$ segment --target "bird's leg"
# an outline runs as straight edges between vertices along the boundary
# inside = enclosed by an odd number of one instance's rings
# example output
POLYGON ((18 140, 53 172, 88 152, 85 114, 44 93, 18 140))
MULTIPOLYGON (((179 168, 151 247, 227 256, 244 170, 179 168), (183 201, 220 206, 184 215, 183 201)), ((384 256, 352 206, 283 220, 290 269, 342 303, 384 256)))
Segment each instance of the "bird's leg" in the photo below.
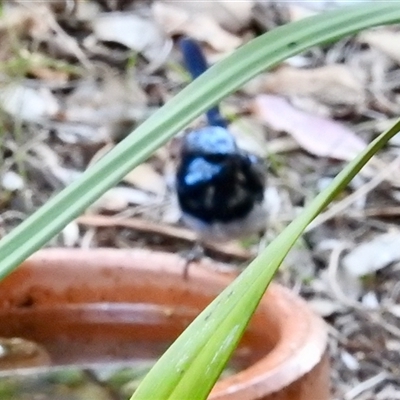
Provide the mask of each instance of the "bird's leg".
POLYGON ((259 232, 258 233, 258 240, 257 251, 257 255, 259 255, 264 249, 267 245, 266 231, 261 231, 259 232))
POLYGON ((181 253, 183 258, 184 258, 185 262, 183 269, 183 277, 186 281, 189 277, 189 268, 192 263, 195 262, 201 261, 205 255, 204 248, 199 240, 197 240, 191 250, 185 251, 181 253))

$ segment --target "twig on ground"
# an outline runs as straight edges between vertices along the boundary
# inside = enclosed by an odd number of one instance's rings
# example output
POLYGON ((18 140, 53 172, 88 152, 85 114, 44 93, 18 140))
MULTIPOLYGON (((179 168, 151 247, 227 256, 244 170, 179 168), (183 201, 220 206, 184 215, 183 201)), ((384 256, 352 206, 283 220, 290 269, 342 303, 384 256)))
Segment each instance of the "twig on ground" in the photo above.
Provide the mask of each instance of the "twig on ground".
MULTIPOLYGON (((77 218, 76 222, 79 224, 94 227, 123 227, 132 229, 143 232, 157 234, 195 244, 198 238, 195 233, 187 229, 183 228, 166 225, 145 220, 138 218, 130 218, 124 219, 100 215, 84 215, 77 218)), ((208 242, 204 242, 204 247, 221 255, 231 257, 236 259, 239 261, 248 261, 252 256, 251 252, 238 246, 234 243, 230 243, 216 244, 208 242)))
POLYGON ((354 399, 363 392, 371 389, 376 386, 380 383, 387 379, 389 375, 386 371, 383 371, 373 377, 362 382, 347 392, 344 396, 344 400, 352 400, 354 399))

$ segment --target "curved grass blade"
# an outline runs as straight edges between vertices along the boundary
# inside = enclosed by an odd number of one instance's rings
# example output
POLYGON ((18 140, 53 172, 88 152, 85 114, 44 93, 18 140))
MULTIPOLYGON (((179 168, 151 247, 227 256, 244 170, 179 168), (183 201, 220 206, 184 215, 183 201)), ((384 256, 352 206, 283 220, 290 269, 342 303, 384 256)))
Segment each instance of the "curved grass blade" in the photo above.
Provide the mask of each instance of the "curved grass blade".
POLYGON ((337 176, 329 187, 319 194, 309 206, 247 267, 245 271, 204 310, 172 345, 147 375, 130 400, 134 400, 155 398, 160 399, 206 399, 241 337, 265 290, 285 257, 307 226, 348 184, 377 151, 383 147, 392 137, 400 131, 400 119, 395 125, 372 142, 366 149, 337 176))
POLYGON ((217 103, 224 97, 238 88, 244 83, 265 69, 273 66, 287 58, 315 45, 327 42, 372 26, 390 23, 400 20, 400 7, 390 4, 373 4, 360 7, 353 7, 302 20, 276 29, 250 42, 210 69, 183 90, 98 162, 86 171, 83 176, 53 198, 0 241, 0 278, 7 275, 32 253, 42 246, 107 190, 122 179, 131 169, 143 161, 159 147, 196 117, 217 103))

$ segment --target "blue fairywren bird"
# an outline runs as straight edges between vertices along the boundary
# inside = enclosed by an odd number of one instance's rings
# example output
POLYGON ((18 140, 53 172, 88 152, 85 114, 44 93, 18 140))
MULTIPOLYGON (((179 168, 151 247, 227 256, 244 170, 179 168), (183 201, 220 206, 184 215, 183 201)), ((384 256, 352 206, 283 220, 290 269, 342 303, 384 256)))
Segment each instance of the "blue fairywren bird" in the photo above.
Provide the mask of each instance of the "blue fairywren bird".
MULTIPOLYGON (((183 221, 198 233, 202 240, 228 240, 245 236, 265 230, 266 220, 266 212, 263 205, 266 176, 265 166, 260 158, 242 150, 237 145, 234 137, 228 130, 227 123, 221 115, 217 105, 206 112, 208 126, 193 130, 186 135, 183 140, 179 163, 176 174, 176 187, 178 202, 182 212, 183 221)), ((207 63, 204 55, 198 43, 188 38, 183 38, 180 42, 180 46, 186 66, 194 80, 207 69, 207 63)))

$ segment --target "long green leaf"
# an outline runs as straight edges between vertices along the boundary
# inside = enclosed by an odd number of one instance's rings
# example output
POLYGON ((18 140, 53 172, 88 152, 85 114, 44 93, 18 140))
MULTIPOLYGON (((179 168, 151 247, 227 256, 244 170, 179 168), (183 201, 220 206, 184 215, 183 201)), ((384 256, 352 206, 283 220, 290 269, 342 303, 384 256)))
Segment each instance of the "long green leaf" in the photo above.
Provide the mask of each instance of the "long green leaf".
POLYGON ((135 400, 142 399, 205 399, 241 337, 266 288, 288 252, 307 226, 336 196, 347 185, 374 154, 386 144, 388 140, 400 131, 400 119, 393 127, 381 135, 337 176, 330 186, 317 196, 311 204, 260 254, 232 284, 227 288, 202 312, 173 344, 148 374, 131 399, 135 400))
MULTIPOLYGON (((251 263, 247 269, 203 311, 161 358, 147 376, 133 396, 131 400, 154 399, 205 399, 237 344, 265 290, 285 256, 307 226, 354 177, 370 158, 392 137, 400 130, 400 122, 397 122, 393 127, 378 138, 338 176, 330 186, 314 200, 300 216, 288 226, 282 234, 271 243, 265 251, 251 263)), ((329 13, 322 18, 318 17, 319 26, 314 19, 307 20, 309 32, 318 26, 324 28, 320 35, 329 33, 332 37, 341 36, 337 33, 342 29, 341 23, 357 25, 360 21, 353 20, 354 14, 349 20, 333 21, 337 13, 329 13)), ((291 45, 298 45, 300 40, 305 40, 302 31, 297 30, 297 41, 291 45)), ((367 15, 357 15, 362 19, 362 23, 366 23, 367 15)), ((300 29, 294 24, 290 27, 300 29)), ((345 29, 352 29, 347 24, 345 29)))
POLYGON ((20 264, 27 257, 43 245, 108 189, 118 182, 134 167, 143 161, 159 147, 196 117, 263 70, 277 64, 288 57, 296 54, 314 45, 320 44, 358 31, 367 27, 394 22, 400 20, 400 7, 389 4, 377 4, 348 9, 342 12, 336 11, 325 15, 303 20, 277 29, 250 42, 216 65, 182 91, 98 162, 84 173, 82 177, 62 191, 0 241, 0 278, 4 277, 20 264))

